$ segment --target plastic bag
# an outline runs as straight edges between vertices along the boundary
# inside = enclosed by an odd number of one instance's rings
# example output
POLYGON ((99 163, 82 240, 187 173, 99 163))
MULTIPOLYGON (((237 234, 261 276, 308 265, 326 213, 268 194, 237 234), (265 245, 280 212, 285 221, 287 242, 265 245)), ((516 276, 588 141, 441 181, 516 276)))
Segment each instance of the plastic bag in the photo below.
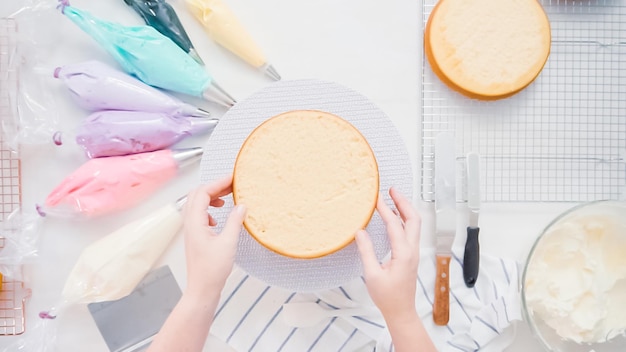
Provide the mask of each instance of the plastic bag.
POLYGON ((6 80, 12 79, 12 75, 19 76, 19 80, 15 79, 15 83, 8 84, 8 96, 12 114, 2 116, 2 131, 5 143, 12 149, 16 151, 19 144, 43 144, 48 142, 50 137, 58 128, 59 119, 57 113, 58 109, 50 89, 53 78, 49 75, 42 75, 41 70, 54 48, 54 43, 59 40, 53 36, 58 32, 49 28, 55 27, 59 20, 55 13, 56 4, 53 0, 36 1, 26 1, 20 10, 9 16, 15 22, 18 29, 9 43, 15 45, 9 45, 7 72, 2 73, 8 76, 2 78, 6 80))
POLYGON ((117 300, 129 295, 144 277, 148 273, 182 227, 182 218, 180 210, 187 198, 183 197, 174 204, 169 204, 146 216, 128 224, 88 246, 80 255, 64 286, 60 303, 48 310, 39 313, 40 320, 35 324, 27 336, 4 349, 3 352, 56 352, 56 334, 58 326, 55 320, 65 309, 74 304, 90 303, 117 300))
POLYGON ((32 263, 38 256, 41 228, 40 224, 41 220, 36 214, 27 214, 17 207, 4 221, 0 222, 0 235, 3 239, 3 247, 0 251, 0 272, 7 278, 18 281, 24 281, 21 274, 20 266, 24 264, 32 263))
POLYGON ((42 319, 37 322, 33 329, 30 330, 28 338, 24 337, 20 338, 12 344, 2 349, 2 352, 56 352, 57 323, 53 320, 47 319, 42 319))

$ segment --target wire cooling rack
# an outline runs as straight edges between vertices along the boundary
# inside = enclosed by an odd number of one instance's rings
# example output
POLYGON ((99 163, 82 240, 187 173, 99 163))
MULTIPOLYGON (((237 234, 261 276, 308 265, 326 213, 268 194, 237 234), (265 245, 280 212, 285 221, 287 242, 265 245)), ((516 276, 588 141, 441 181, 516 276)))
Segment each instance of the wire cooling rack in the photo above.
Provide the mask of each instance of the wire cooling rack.
MULTIPOLYGON (((11 60, 16 57, 16 37, 17 26, 14 20, 0 17, 0 121, 2 125, 0 129, 0 221, 5 221, 6 217, 19 207, 21 203, 21 181, 19 151, 12 150, 5 144, 5 131, 15 131, 15 126, 6 125, 14 121, 13 116, 17 113, 15 99, 18 86, 18 78, 17 65, 10 65, 11 60)), ((18 335, 25 331, 24 301, 29 294, 22 282, 4 278, 0 292, 0 335, 18 335)), ((2 254, 1 250, 4 246, 4 238, 0 236, 0 257, 2 254)))
POLYGON ((29 294, 23 283, 19 281, 9 280, 5 280, 2 284, 2 291, 0 291, 0 335, 18 335, 23 333, 25 329, 24 300, 29 294))
MULTIPOLYGON (((552 31, 552 44, 550 57, 542 72, 534 82, 520 93, 503 100, 488 102, 470 99, 448 89, 432 71, 427 61, 423 57, 422 112, 422 198, 426 201, 434 201, 434 140, 437 134, 444 131, 454 131, 458 165, 463 166, 465 154, 473 150, 481 155, 481 188, 483 201, 496 202, 555 201, 579 202, 606 199, 619 199, 626 195, 626 1, 619 0, 540 0, 549 18, 552 31)), ((436 0, 423 0, 423 22, 425 26, 436 0)))
POLYGON ((2 126, 0 136, 0 192, 2 205, 0 208, 0 220, 4 220, 9 214, 21 204, 20 173, 20 163, 18 152, 9 148, 4 140, 6 131, 14 131, 16 126, 7 126, 15 120, 11 117, 16 113, 15 92, 17 92, 18 84, 16 65, 11 65, 10 62, 16 55, 14 55, 16 48, 16 24, 14 20, 3 18, 0 21, 0 115, 2 126))

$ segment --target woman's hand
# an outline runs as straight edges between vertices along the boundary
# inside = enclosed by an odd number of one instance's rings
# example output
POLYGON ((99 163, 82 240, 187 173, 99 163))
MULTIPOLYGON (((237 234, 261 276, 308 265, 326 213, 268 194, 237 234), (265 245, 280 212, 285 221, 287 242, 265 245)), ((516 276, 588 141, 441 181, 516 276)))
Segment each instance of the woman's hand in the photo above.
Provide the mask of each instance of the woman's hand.
POLYGON ((232 175, 217 181, 199 187, 190 193, 183 212, 186 257, 187 263, 187 287, 181 298, 150 346, 148 350, 152 352, 191 351, 201 351, 208 335, 223 287, 232 270, 238 239, 245 216, 245 208, 241 205, 234 207, 221 233, 217 234, 212 227, 217 223, 208 213, 209 206, 220 207, 225 203, 220 197, 230 194, 232 190, 232 175))
POLYGON ((199 187, 188 195, 188 199, 183 212, 185 239, 185 247, 187 266, 187 293, 196 296, 205 297, 212 294, 219 294, 232 270, 239 236, 246 211, 243 205, 236 206, 231 212, 222 231, 218 234, 214 231, 215 221, 208 212, 209 206, 220 207, 224 205, 224 201, 219 198, 232 193, 232 175, 219 180, 199 187))
POLYGON ((391 257, 389 261, 379 264, 371 241, 366 231, 359 231, 356 235, 356 240, 361 256, 364 268, 366 285, 371 298, 383 314, 393 341, 395 352, 414 352, 418 351, 433 352, 437 351, 416 311, 415 302, 419 256, 421 219, 408 199, 392 188, 390 194, 399 212, 399 217, 379 198, 377 209, 386 225, 391 247, 391 257))
POLYGON ((356 240, 363 262, 366 284, 371 297, 386 318, 400 319, 400 318, 415 315, 415 300, 420 237, 421 219, 408 199, 392 188, 390 194, 399 212, 399 217, 390 209, 380 197, 377 205, 377 209, 386 225, 391 247, 391 259, 381 265, 376 257, 372 243, 366 231, 359 231, 356 235, 356 240))

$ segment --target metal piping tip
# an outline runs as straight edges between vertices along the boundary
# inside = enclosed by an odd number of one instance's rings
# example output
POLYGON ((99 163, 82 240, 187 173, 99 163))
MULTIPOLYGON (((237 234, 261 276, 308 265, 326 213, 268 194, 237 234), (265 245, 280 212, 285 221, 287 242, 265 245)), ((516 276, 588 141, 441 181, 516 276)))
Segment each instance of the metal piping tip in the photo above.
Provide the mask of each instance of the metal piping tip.
POLYGON ((177 210, 182 211, 182 210, 188 199, 188 196, 186 195, 181 197, 175 202, 175 206, 177 210))
POLYGON ((192 133, 199 133, 212 132, 220 120, 216 118, 207 118, 195 117, 190 120, 191 121, 192 133))
POLYGON ((201 108, 196 108, 196 109, 192 115, 194 117, 205 118, 209 118, 211 117, 211 113, 208 111, 201 108))
POLYGON ((189 104, 185 104, 181 106, 180 113, 184 116, 196 117, 201 118, 207 118, 211 117, 211 113, 208 111, 189 104))
POLYGON ((209 86, 205 90, 202 95, 204 99, 218 104, 224 106, 228 108, 232 107, 237 102, 234 98, 223 89, 213 80, 209 86))
POLYGON ((266 64, 262 69, 265 75, 276 81, 277 81, 281 80, 281 76, 271 64, 266 64))
POLYGON ((172 155, 173 159, 178 163, 179 169, 193 164, 201 159, 203 152, 203 147, 196 147, 192 148, 172 149, 172 155))
POLYGON ((188 54, 199 64, 203 66, 205 66, 205 64, 195 49, 192 47, 191 49, 190 47, 188 54))

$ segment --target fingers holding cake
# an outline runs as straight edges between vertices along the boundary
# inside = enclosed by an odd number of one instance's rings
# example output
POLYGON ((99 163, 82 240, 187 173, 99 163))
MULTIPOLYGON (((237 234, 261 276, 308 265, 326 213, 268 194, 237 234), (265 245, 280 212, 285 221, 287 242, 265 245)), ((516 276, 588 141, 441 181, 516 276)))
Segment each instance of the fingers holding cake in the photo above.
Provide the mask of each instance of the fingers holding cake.
POLYGON ((355 239, 361 258, 365 275, 366 277, 370 277, 377 274, 377 272, 381 271, 381 267, 376 255, 374 248, 368 233, 364 230, 358 230, 355 236, 355 239))
POLYGON ((232 192, 232 175, 227 175, 221 179, 198 187, 188 194, 188 199, 184 208, 184 215, 187 220, 184 224, 194 224, 194 226, 214 226, 218 224, 209 212, 209 206, 216 207, 222 207, 226 202, 219 197, 226 196, 232 192))
POLYGON ((389 191, 395 206, 397 210, 393 210, 379 197, 377 209, 383 220, 386 226, 391 246, 392 254, 392 258, 405 257, 410 257, 415 250, 419 251, 419 235, 421 224, 421 219, 410 201, 392 186, 389 191))
POLYGON ((389 193, 396 206, 398 213, 404 224, 404 233, 406 234, 407 240, 413 247, 419 246, 421 223, 421 218, 417 211, 408 198, 403 195, 403 194, 393 187, 390 187, 389 193))
POLYGON ((420 218, 408 199, 396 190, 391 189, 390 194, 398 211, 398 215, 379 197, 377 209, 386 226, 391 246, 391 258, 381 264, 376 257, 373 245, 366 231, 361 230, 356 233, 356 242, 362 259, 365 281, 370 296, 389 324, 395 324, 399 321, 405 322, 409 320, 419 322, 415 309, 415 298, 419 252, 419 246, 414 244, 419 235, 420 218))
MULTIPOLYGON (((386 226, 391 248, 391 259, 405 259, 412 265, 417 262, 419 255, 419 247, 421 224, 421 218, 409 199, 396 189, 392 187, 389 191, 397 211, 391 209, 380 196, 378 200, 377 209, 386 226)), ((373 257, 378 265, 370 238, 366 231, 361 230, 356 233, 355 237, 364 265, 368 265, 373 257)))
POLYGON ((202 297, 220 291, 232 269, 239 237, 246 212, 245 207, 242 203, 234 207, 219 234, 211 227, 217 224, 215 220, 207 211, 210 206, 222 207, 226 203, 220 198, 231 193, 232 189, 232 174, 221 179, 198 187, 189 193, 183 216, 185 236, 185 250, 187 262, 187 268, 188 284, 187 291, 198 297, 202 297))
POLYGON ((383 197, 378 196, 377 209, 382 218, 386 225, 388 231, 393 229, 397 231, 401 231, 404 227, 403 219, 399 215, 395 209, 391 209, 385 202, 383 197))

